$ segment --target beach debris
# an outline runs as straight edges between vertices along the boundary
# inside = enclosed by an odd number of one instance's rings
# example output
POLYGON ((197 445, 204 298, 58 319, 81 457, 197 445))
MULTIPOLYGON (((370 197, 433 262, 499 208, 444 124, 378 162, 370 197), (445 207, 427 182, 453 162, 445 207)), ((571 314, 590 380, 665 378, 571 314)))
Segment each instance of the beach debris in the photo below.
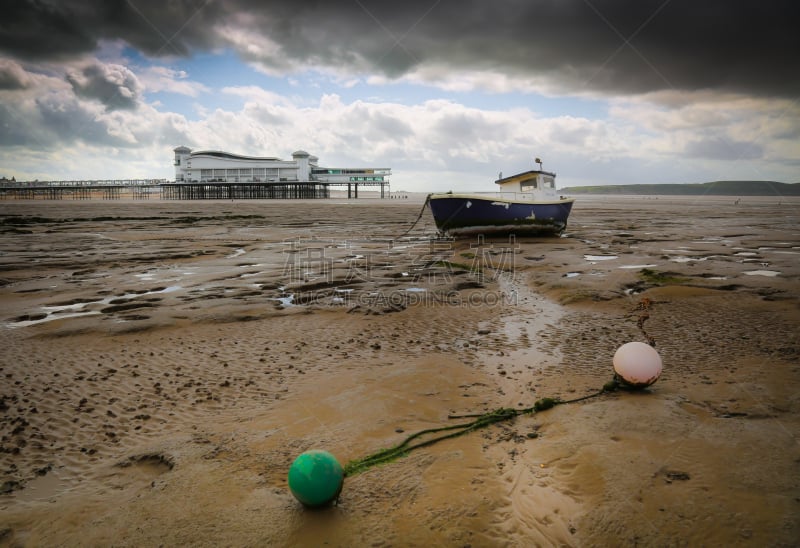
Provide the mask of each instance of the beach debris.
POLYGON ((656 350, 648 344, 636 341, 623 344, 618 348, 613 358, 614 371, 623 382, 633 388, 644 388, 656 382, 662 371, 662 359, 656 350))
POLYGON ((310 507, 318 507, 323 506, 337 499, 343 487, 344 471, 341 465, 331 453, 321 450, 311 450, 303 453, 297 457, 290 467, 288 474, 288 485, 295 498, 304 505, 310 507))
POLYGON ((674 481, 687 481, 691 479, 691 477, 689 473, 683 471, 668 469, 664 466, 653 475, 654 478, 662 475, 665 483, 670 484, 674 481))
POLYGON ((19 482, 15 480, 8 480, 0 484, 0 494, 5 494, 13 492, 15 490, 22 489, 23 485, 19 482))
POLYGON ((149 465, 158 467, 162 467, 167 470, 172 470, 175 465, 175 458, 162 452, 150 452, 128 456, 130 457, 117 463, 116 466, 122 468, 126 468, 135 465, 149 465))

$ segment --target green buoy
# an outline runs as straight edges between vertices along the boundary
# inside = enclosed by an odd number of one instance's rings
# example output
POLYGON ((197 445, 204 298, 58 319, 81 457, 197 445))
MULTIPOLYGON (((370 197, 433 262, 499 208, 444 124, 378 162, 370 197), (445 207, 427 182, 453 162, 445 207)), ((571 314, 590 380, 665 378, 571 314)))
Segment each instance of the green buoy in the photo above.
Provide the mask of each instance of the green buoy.
POLYGON ((303 453, 297 457, 290 467, 288 474, 288 482, 290 490, 297 500, 306 506, 313 507, 322 506, 336 499, 341 491, 344 479, 343 468, 333 455, 326 451, 318 450, 312 450, 303 453))

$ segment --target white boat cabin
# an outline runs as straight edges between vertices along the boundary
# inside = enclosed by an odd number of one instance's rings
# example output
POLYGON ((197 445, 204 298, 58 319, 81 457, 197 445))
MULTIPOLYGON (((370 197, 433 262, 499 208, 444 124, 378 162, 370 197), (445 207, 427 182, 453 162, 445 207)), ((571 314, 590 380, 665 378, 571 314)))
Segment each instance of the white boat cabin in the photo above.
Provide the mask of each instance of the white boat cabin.
POLYGON ((556 173, 537 170, 532 170, 496 180, 495 183, 499 185, 501 193, 512 193, 531 194, 539 196, 557 197, 555 182, 556 173))

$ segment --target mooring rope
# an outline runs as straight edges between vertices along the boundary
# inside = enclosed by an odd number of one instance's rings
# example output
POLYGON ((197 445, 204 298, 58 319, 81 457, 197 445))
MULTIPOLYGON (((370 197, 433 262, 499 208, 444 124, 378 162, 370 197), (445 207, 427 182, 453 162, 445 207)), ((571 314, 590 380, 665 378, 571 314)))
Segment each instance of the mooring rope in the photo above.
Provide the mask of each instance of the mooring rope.
POLYGON ((429 204, 430 200, 430 194, 428 194, 416 219, 408 229, 403 233, 393 238, 393 240, 399 239, 405 236, 411 232, 423 216, 425 209, 429 204))
POLYGON ((552 408, 559 405, 575 403, 597 397, 605 393, 614 391, 620 387, 619 381, 615 378, 605 384, 602 389, 591 394, 570 400, 563 400, 556 398, 542 398, 536 401, 533 406, 523 409, 501 408, 482 414, 458 415, 449 415, 447 419, 475 418, 472 422, 422 430, 409 436, 402 442, 392 447, 378 451, 368 456, 350 461, 344 468, 345 476, 351 476, 362 472, 374 466, 388 462, 407 455, 413 450, 428 446, 437 442, 463 435, 469 432, 500 422, 509 420, 521 415, 538 413, 552 408), (445 434, 411 445, 412 441, 422 436, 440 432, 449 432, 445 434))
POLYGON ((644 297, 639 302, 636 310, 641 312, 637 320, 637 326, 647 341, 650 346, 655 347, 656 343, 655 338, 648 334, 644 327, 645 322, 651 317, 649 313, 654 303, 650 298, 644 297))

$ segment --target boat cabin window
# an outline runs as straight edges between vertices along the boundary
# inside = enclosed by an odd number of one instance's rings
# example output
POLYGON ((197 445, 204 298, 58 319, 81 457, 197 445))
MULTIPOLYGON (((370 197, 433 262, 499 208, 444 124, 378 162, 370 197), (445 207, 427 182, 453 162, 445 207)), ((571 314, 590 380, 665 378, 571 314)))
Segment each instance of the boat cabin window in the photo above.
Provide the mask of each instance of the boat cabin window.
POLYGON ((525 180, 520 182, 520 192, 529 192, 533 191, 537 189, 537 177, 533 177, 533 178, 525 180))
POLYGON ((548 188, 550 189, 555 188, 554 181, 554 177, 545 175, 543 177, 542 176, 543 180, 542 188, 548 188))

